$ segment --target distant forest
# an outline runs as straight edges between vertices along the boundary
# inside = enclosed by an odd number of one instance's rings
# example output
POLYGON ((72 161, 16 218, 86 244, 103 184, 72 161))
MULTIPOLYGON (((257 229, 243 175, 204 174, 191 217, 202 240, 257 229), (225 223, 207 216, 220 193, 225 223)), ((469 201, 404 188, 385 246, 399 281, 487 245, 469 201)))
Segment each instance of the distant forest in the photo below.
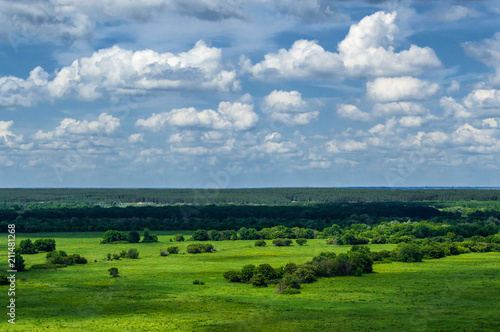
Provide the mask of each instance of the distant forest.
POLYGON ((403 189, 343 188, 264 188, 262 189, 0 189, 0 202, 22 203, 33 202, 47 202, 97 204, 115 205, 127 203, 148 203, 168 205, 179 204, 192 204, 196 205, 213 204, 229 204, 286 205, 297 203, 358 203, 381 202, 416 202, 429 201, 438 202, 461 201, 500 201, 500 190, 476 189, 417 189, 411 190, 403 189))
POLYGON ((486 219, 496 225, 500 216, 500 190, 448 189, 407 190, 395 189, 343 189, 321 188, 270 188, 266 189, 229 189, 219 190, 175 189, 0 189, 0 232, 6 232, 8 224, 15 223, 18 232, 69 232, 118 230, 123 231, 138 231, 147 227, 153 230, 194 230, 198 229, 235 230, 245 227, 260 229, 279 225, 320 230, 335 224, 345 228, 360 223, 372 227, 384 222, 416 222, 427 220, 433 223, 445 223, 463 228, 465 224, 476 223, 479 228, 470 234, 482 234, 480 230, 486 227, 486 219))

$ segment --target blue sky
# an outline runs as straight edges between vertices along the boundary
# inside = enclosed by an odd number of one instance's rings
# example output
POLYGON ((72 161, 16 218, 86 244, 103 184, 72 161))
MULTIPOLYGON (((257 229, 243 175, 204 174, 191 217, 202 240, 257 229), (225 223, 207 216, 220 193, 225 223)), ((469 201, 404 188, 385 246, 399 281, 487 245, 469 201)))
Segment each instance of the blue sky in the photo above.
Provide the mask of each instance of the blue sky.
POLYGON ((500 1, 466 1, 214 0, 78 1, 74 0, 16 1, 0 0, 0 187, 187 187, 206 188, 323 186, 500 186, 500 1))

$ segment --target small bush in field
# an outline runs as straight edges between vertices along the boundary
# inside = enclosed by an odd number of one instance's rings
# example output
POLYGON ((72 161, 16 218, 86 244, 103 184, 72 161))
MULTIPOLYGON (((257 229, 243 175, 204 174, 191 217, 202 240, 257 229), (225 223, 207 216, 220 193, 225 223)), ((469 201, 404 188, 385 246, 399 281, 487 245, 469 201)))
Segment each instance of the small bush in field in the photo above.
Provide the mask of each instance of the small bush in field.
POLYGON ((300 245, 301 246, 305 245, 307 242, 307 240, 302 238, 300 239, 296 239, 296 243, 300 245))
POLYGON ((169 255, 167 251, 168 250, 162 249, 160 251, 160 256, 167 256, 169 255))
POLYGON ((126 254, 126 256, 124 257, 134 259, 138 259, 139 255, 139 253, 137 249, 135 248, 130 248, 126 254))
POLYGON ((171 246, 167 248, 168 253, 171 254, 178 254, 179 252, 179 247, 177 246, 171 246))
POLYGON ((260 239, 261 240, 257 240, 255 243, 255 246, 261 246, 265 247, 266 246, 266 242, 264 240, 260 239))
POLYGON ((203 285, 206 283, 204 282, 199 280, 195 280, 194 279, 193 284, 197 285, 200 284, 198 285, 203 285))
POLYGON ((187 250, 188 253, 194 253, 192 254, 201 253, 209 253, 213 251, 215 251, 215 247, 211 244, 205 243, 202 243, 198 244, 192 244, 188 245, 187 250))
POLYGON ((113 267, 109 269, 108 270, 108 271, 112 277, 120 277, 119 275, 118 268, 114 267, 113 267))

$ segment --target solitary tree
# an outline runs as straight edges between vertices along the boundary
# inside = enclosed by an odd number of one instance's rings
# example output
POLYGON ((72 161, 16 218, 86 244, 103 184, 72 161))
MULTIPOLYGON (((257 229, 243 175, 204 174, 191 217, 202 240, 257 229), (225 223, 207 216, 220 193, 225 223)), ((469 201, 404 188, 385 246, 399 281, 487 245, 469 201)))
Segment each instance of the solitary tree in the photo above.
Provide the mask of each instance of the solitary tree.
POLYGON ((118 272, 118 268, 114 267, 113 267, 109 269, 108 270, 108 271, 112 277, 120 277, 118 272))

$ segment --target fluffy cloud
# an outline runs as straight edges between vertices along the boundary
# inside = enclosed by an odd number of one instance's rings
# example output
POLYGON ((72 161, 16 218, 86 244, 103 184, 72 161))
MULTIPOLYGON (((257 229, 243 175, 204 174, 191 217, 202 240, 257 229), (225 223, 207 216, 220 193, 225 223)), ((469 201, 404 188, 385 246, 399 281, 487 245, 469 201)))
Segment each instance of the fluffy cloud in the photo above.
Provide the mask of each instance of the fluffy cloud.
POLYGON ((404 50, 398 53, 394 51, 393 42, 398 29, 395 23, 396 16, 396 12, 390 13, 378 12, 362 19, 358 24, 354 24, 350 29, 348 34, 344 40, 339 44, 339 53, 343 60, 345 66, 351 75, 372 76, 390 76, 414 74, 418 74, 429 68, 440 66, 440 62, 432 49, 428 47, 421 48, 412 44, 408 50, 404 50))
POLYGON ((412 77, 397 77, 395 78, 378 78, 371 82, 367 82, 367 96, 375 101, 390 102, 394 101, 418 99, 419 100, 428 98, 435 94, 439 89, 439 85, 435 83, 431 83, 412 77))
POLYGON ((500 108, 500 90, 488 89, 490 90, 478 89, 480 90, 475 90, 470 93, 463 101, 464 105, 469 108, 473 109, 474 108, 500 108))
POLYGON ((81 135, 112 134, 116 129, 120 127, 120 120, 117 118, 103 112, 96 121, 89 121, 85 120, 81 121, 70 118, 66 118, 59 123, 61 124, 52 131, 44 132, 40 130, 34 134, 33 138, 36 140, 50 140, 73 135, 81 135))
POLYGON ((496 83, 500 83, 500 32, 496 32, 492 39, 486 39, 480 42, 467 42, 463 44, 466 51, 469 55, 477 59, 495 70, 495 73, 490 78, 492 82, 496 83))
POLYGON ((279 121, 291 126, 296 125, 304 125, 318 118, 319 112, 311 109, 311 105, 302 99, 301 93, 297 91, 281 91, 274 90, 267 96, 263 100, 261 107, 264 112, 270 115, 271 119, 279 121))
POLYGON ((48 82, 48 75, 41 67, 37 67, 31 71, 29 76, 26 80, 12 76, 0 77, 0 107, 5 107, 9 108, 18 106, 27 107, 34 105, 41 99, 42 99, 48 82))
POLYGON ((342 118, 351 119, 349 120, 365 122, 370 120, 371 118, 370 114, 365 112, 362 112, 359 108, 354 105, 346 104, 342 104, 337 106, 337 114, 342 118))
POLYGON ((454 143, 463 147, 467 151, 482 153, 486 153, 500 151, 500 140, 495 137, 497 133, 496 129, 478 129, 466 123, 466 124, 461 126, 453 133, 452 138, 454 143))
POLYGON ((396 13, 378 12, 364 18, 357 24, 352 25, 345 39, 338 46, 339 53, 335 53, 324 50, 316 41, 300 40, 296 41, 289 50, 280 49, 278 53, 266 54, 262 62, 253 65, 249 59, 243 59, 242 64, 243 69, 259 79, 272 78, 278 77, 287 79, 306 78, 331 78, 349 76, 384 76, 411 75, 419 74, 430 68, 438 67, 442 64, 431 48, 411 45, 409 49, 397 53, 394 49, 394 36, 399 31, 395 23, 396 13))
POLYGON ((154 114, 148 118, 137 120, 135 124, 137 127, 153 131, 158 131, 164 128, 166 124, 177 127, 195 127, 219 130, 247 130, 253 128, 256 124, 259 117, 253 110, 253 105, 236 102, 237 103, 224 102, 220 102, 217 112, 210 109, 199 111, 194 108, 173 109, 173 111, 154 114))
POLYGON ((289 50, 284 49, 280 49, 278 53, 271 53, 264 56, 265 60, 252 66, 250 59, 244 59, 242 63, 243 70, 250 73, 255 77, 260 79, 271 78, 283 78, 287 79, 308 78, 324 78, 341 77, 343 74, 343 66, 342 61, 338 54, 333 53, 326 51, 319 45, 317 41, 297 40, 289 50))
POLYGON ((498 126, 498 122, 493 118, 483 119, 482 124, 484 126, 489 126, 491 128, 497 128, 498 126))
POLYGON ((473 117, 474 114, 470 112, 462 105, 458 103, 451 97, 443 97, 440 101, 440 105, 445 111, 445 116, 453 116, 457 118, 468 118, 473 117))
POLYGON ((12 126, 14 122, 12 121, 0 121, 0 142, 9 142, 11 139, 16 138, 16 135, 15 135, 9 130, 11 126, 12 126))
POLYGON ((240 89, 235 70, 226 70, 222 60, 221 50, 214 47, 208 47, 203 41, 199 41, 191 50, 175 55, 171 53, 158 53, 151 50, 135 51, 125 50, 117 46, 97 51, 90 57, 84 57, 74 61, 70 66, 64 67, 57 72, 52 80, 48 80, 49 75, 40 67, 34 69, 27 80, 14 77, 0 77, 0 106, 31 106, 35 101, 45 99, 56 99, 66 97, 74 97, 84 100, 95 100, 109 95, 116 96, 127 94, 136 94, 158 90, 183 90, 187 89, 202 90, 232 91, 240 89))
POLYGON ((128 142, 133 144, 136 143, 142 142, 144 138, 144 134, 140 133, 138 134, 133 134, 129 136, 128 142))

